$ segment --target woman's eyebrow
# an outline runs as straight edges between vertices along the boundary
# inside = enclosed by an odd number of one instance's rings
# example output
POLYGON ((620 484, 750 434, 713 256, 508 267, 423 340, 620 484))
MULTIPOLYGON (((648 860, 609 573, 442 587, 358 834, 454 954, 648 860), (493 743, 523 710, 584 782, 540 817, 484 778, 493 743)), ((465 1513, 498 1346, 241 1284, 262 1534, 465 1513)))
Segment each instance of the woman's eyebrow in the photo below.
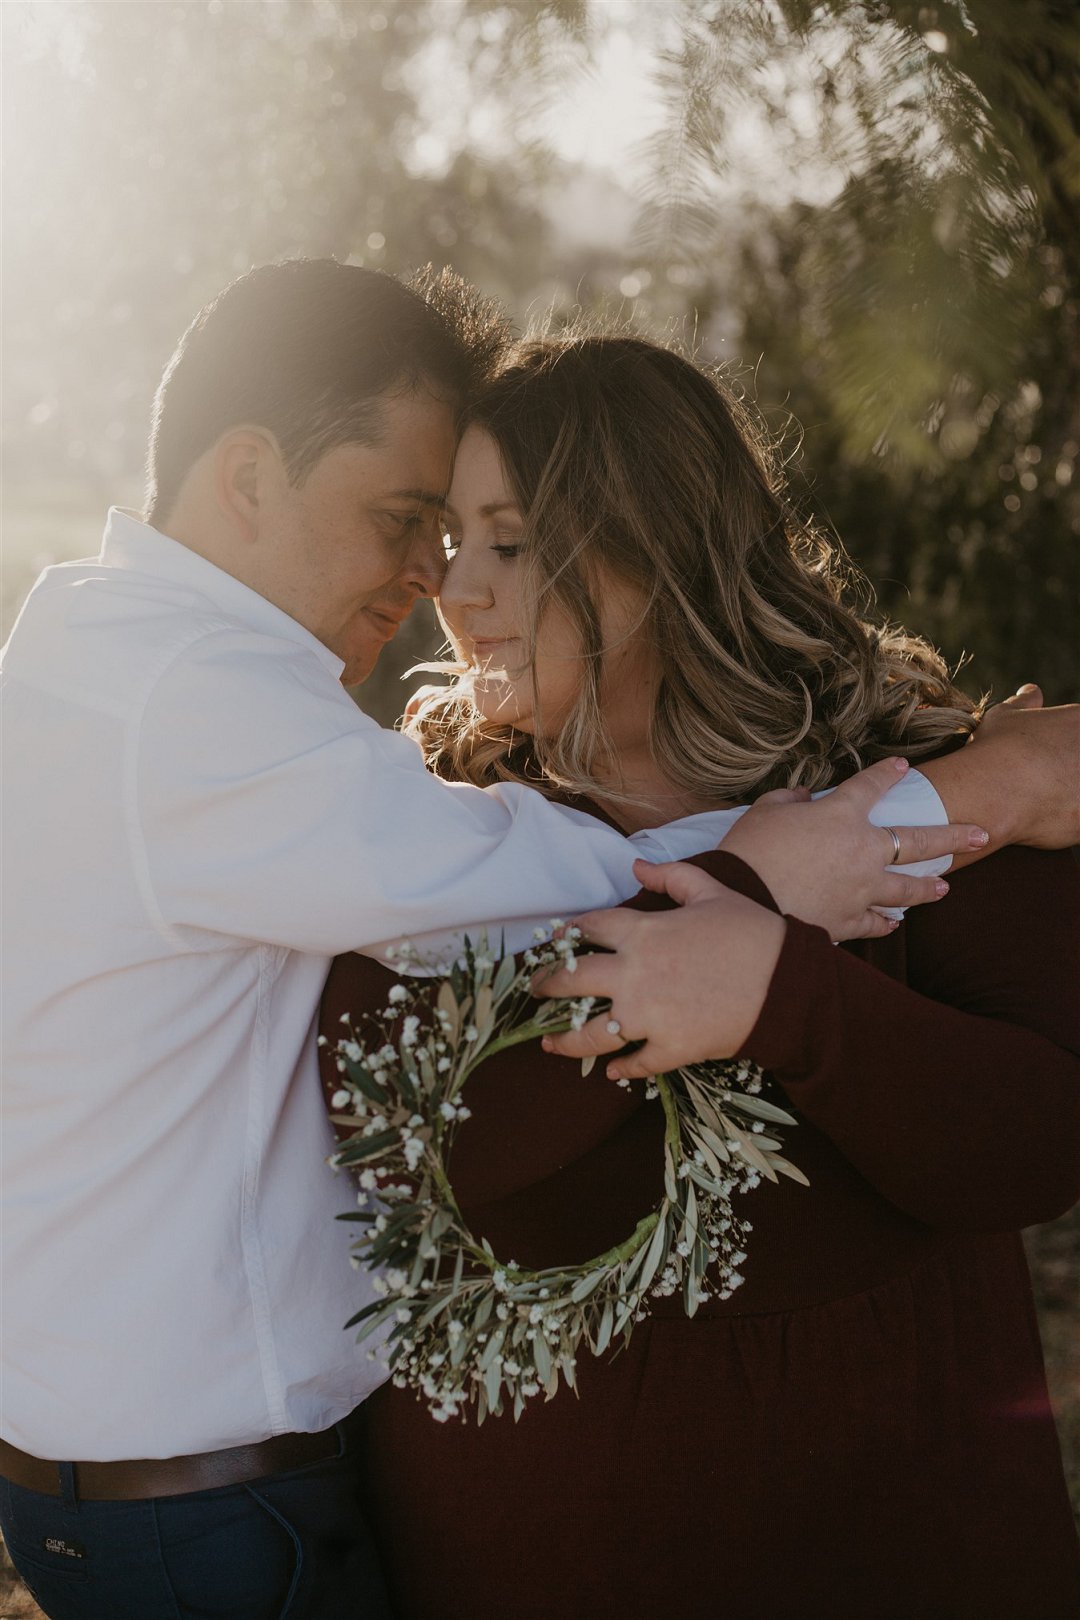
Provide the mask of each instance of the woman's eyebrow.
MULTIPOLYGON (((503 511, 509 511, 520 516, 520 509, 516 502, 510 501, 499 501, 481 506, 477 510, 480 517, 487 518, 503 511)), ((460 519, 456 510, 447 500, 442 503, 443 514, 452 521, 460 523, 460 519)))

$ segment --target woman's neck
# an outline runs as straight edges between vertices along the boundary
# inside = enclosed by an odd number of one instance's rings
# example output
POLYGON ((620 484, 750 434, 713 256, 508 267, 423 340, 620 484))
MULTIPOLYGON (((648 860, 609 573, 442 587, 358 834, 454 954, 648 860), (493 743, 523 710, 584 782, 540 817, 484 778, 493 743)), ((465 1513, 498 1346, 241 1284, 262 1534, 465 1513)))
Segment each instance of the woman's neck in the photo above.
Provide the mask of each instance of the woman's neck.
POLYGON ((694 814, 727 806, 716 801, 704 799, 685 788, 673 784, 663 773, 646 747, 621 752, 617 771, 598 771, 596 785, 588 796, 627 834, 694 814), (616 790, 619 796, 611 799, 605 792, 606 787, 616 790))

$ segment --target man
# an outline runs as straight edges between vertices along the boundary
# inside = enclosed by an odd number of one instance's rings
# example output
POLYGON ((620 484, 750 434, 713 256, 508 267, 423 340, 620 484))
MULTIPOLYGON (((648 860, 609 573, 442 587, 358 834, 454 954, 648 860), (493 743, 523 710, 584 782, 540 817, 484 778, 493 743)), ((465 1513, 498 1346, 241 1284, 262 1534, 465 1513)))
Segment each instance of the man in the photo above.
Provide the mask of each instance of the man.
MULTIPOLYGON (((300 261, 253 270, 202 311, 180 344, 157 395, 150 447, 148 521, 112 511, 98 559, 48 570, 29 597, 5 652, 5 1293, 0 1523, 17 1566, 49 1615, 128 1617, 384 1616, 388 1609, 357 1496, 357 1411, 378 1375, 340 1327, 350 1310, 347 1231, 333 1223, 349 1196, 324 1161, 332 1146, 316 1079, 311 1025, 330 956, 401 935, 506 919, 512 947, 539 921, 583 905, 611 906, 634 890, 633 855, 674 859, 717 843, 732 817, 702 817, 634 840, 518 787, 483 792, 436 782, 412 743, 363 717, 340 686, 362 680, 417 598, 435 593, 443 570, 440 512, 454 450, 456 408, 501 338, 480 305, 445 285, 424 297, 388 277, 329 261, 300 261)), ((888 783, 888 762, 851 801, 844 864, 884 865, 891 841, 865 824, 866 806, 888 783)), ((931 855, 958 847, 967 830, 937 829, 931 855)), ((911 880, 910 900, 930 897, 930 878, 911 880)), ((942 819, 933 794, 916 820, 942 819)))

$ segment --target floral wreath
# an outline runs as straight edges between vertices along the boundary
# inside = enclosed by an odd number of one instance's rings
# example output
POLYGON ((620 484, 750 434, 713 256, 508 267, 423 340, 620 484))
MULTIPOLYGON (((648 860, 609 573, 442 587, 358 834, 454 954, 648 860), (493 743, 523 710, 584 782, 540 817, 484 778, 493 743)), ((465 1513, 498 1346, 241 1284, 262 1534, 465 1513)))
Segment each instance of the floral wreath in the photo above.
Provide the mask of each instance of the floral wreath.
MULTIPOLYGON (((392 987, 380 1019, 368 1018, 370 1039, 363 1040, 345 1014, 349 1035, 331 1049, 340 1080, 331 1100, 333 1123, 354 1130, 329 1162, 359 1171, 359 1209, 337 1217, 364 1228, 353 1246, 353 1265, 373 1271, 377 1297, 344 1325, 359 1328, 358 1342, 386 1328, 379 1351, 396 1387, 414 1387, 440 1422, 464 1414, 474 1404, 478 1422, 510 1405, 516 1420, 533 1396, 554 1397, 561 1377, 572 1389, 581 1346, 598 1355, 630 1334, 649 1311, 649 1299, 680 1293, 688 1316, 710 1297, 728 1298, 741 1282, 750 1223, 733 1212, 732 1197, 785 1174, 806 1185, 805 1175, 779 1154, 780 1141, 765 1125, 797 1123, 790 1114, 761 1097, 762 1071, 744 1061, 711 1062, 656 1076, 646 1084, 646 1098, 659 1098, 665 1117, 663 1198, 623 1242, 582 1264, 532 1270, 496 1257, 486 1239, 474 1237, 459 1209, 445 1166, 456 1130, 471 1114, 461 1098, 465 1084, 485 1059, 522 1042, 584 1024, 597 1005, 593 998, 535 1001, 529 988, 536 969, 559 963, 573 971, 580 933, 556 920, 550 937, 540 929, 520 968, 512 955, 490 953, 484 935, 474 945, 467 936, 456 962, 392 987)), ((407 942, 387 954, 392 965, 405 974, 433 969, 407 942)))

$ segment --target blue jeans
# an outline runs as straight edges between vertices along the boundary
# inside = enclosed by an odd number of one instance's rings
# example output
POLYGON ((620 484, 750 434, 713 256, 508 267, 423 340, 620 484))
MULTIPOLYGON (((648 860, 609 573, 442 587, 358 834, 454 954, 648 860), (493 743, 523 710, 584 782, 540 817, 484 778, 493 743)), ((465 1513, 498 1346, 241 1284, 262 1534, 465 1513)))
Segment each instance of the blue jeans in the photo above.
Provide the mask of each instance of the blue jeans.
POLYGON ((340 1427, 338 1456, 277 1475, 190 1494, 132 1501, 79 1501, 71 1464, 59 1465, 63 1494, 56 1497, 28 1490, 0 1478, 0 1528, 16 1569, 49 1620, 390 1620, 391 1613, 375 1549, 361 1509, 358 1450, 340 1427))

